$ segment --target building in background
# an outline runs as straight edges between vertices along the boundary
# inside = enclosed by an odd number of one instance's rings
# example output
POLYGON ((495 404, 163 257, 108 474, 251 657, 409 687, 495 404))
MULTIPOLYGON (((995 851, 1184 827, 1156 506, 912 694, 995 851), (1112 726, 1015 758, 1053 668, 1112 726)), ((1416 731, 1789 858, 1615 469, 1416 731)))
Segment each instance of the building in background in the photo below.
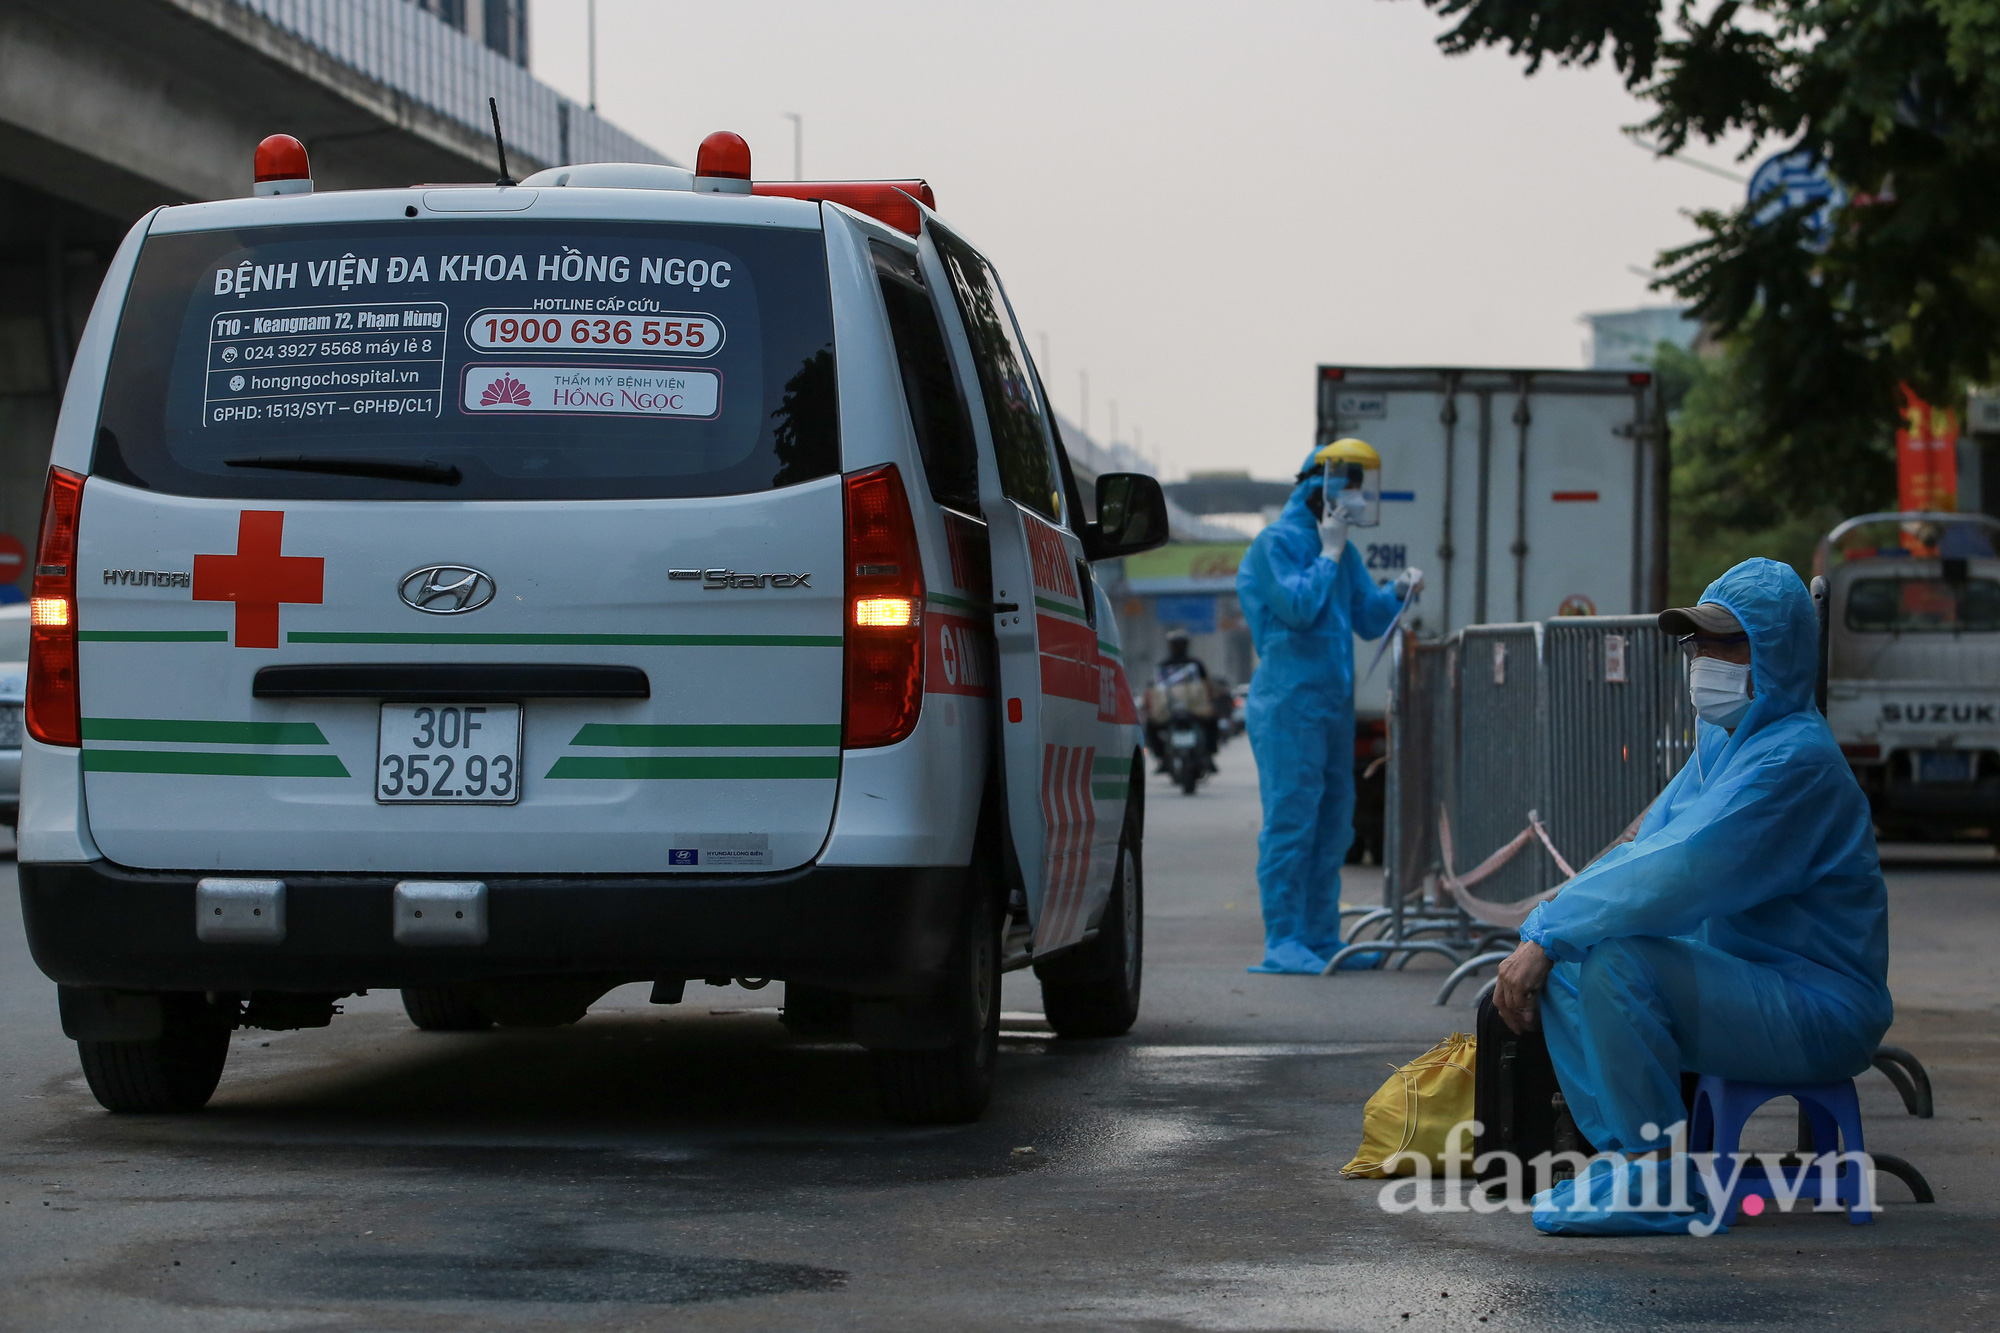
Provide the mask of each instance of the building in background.
MULTIPOLYGON (((1190 650, 1215 673, 1238 683, 1247 681, 1255 663, 1248 632, 1234 594, 1234 574, 1249 541, 1245 533, 1193 511, 1179 499, 1186 483, 1167 485, 1170 541, 1166 547, 1120 561, 1107 562, 1098 570, 1107 594, 1118 614, 1128 679, 1136 692, 1149 682, 1164 651, 1167 630, 1178 627, 1190 633, 1190 650)), ((1057 414, 1058 425, 1087 504, 1091 502, 1096 475, 1109 471, 1153 472, 1151 465, 1128 446, 1099 444, 1072 421, 1057 414)))
POLYGON ((1701 323, 1689 317, 1681 307, 1663 306, 1583 315, 1582 320, 1591 330, 1586 353, 1588 369, 1649 369, 1660 343, 1667 342, 1685 350, 1694 347, 1701 333, 1701 323))
POLYGON ((254 148, 265 135, 285 131, 306 142, 319 188, 340 189, 493 179, 497 171, 487 97, 498 101, 515 176, 574 161, 668 161, 664 155, 536 80, 527 70, 526 0, 7 0, 0 4, 0 552, 34 544, 48 455, 63 383, 106 265, 130 225, 155 206, 248 194, 254 148))
MULTIPOLYGON (((1125 560, 1121 628, 1125 629, 1128 656, 1135 656, 1135 643, 1146 648, 1145 680, 1150 680, 1153 667, 1163 654, 1165 632, 1178 627, 1190 636, 1190 651, 1207 665, 1212 675, 1226 677, 1233 685, 1248 682, 1257 661, 1235 589, 1236 574, 1250 542, 1241 538, 1235 540, 1175 543, 1125 560)), ((1133 676, 1135 689, 1144 683, 1141 677, 1133 676)))
POLYGON ((441 21, 523 68, 528 67, 528 0, 409 0, 419 8, 434 15, 441 21))

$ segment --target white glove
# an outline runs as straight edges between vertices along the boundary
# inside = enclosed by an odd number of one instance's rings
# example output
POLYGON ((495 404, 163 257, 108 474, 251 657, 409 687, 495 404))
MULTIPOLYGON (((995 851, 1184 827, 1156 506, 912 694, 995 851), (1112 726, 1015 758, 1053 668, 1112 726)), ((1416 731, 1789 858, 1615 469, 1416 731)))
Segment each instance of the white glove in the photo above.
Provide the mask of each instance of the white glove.
POLYGON ((1347 546, 1349 521, 1347 513, 1339 505, 1330 505, 1317 523, 1323 557, 1339 562, 1347 546))
POLYGON ((1420 592, 1425 585, 1424 572, 1414 567, 1407 567, 1397 578, 1393 586, 1394 593, 1399 600, 1409 597, 1413 591, 1420 592))

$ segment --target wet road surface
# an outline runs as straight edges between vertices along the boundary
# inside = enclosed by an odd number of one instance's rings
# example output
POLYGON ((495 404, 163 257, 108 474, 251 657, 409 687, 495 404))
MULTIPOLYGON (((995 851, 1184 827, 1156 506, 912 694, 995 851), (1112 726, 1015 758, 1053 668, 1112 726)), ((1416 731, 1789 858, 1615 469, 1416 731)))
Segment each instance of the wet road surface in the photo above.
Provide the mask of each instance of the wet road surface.
MULTIPOLYGON (((1469 984, 1447 1009, 1432 1006, 1439 965, 1318 980, 1245 975, 1261 943, 1252 870, 1257 811, 1247 746, 1224 751, 1224 774, 1190 799, 1156 782, 1149 799, 1146 1007, 1136 1031, 1118 1042, 1052 1041, 1031 975, 1008 977, 1000 1093, 985 1120, 967 1128, 907 1130, 880 1121, 859 1049, 793 1040, 774 1018, 783 990, 691 987, 682 1006, 648 1006, 644 987, 621 988, 572 1028, 463 1035, 418 1033, 390 991, 352 1000, 330 1029, 238 1035, 212 1107, 191 1117, 109 1117, 91 1099, 57 1021, 53 990, 28 960, 8 866, 0 941, 0 1329, 1009 1329, 1032 1325, 1127 1329, 2000 1328, 2000 1153, 1999 865, 1987 850, 1896 849, 1891 871, 1899 1043, 1925 1058, 1937 1087, 1937 1118, 1913 1120, 1878 1074, 1860 1080, 1871 1148, 1911 1158, 1938 1188, 1939 1204, 1920 1208, 1892 1181, 1879 1225, 1852 1228, 1836 1217, 1768 1214, 1714 1240, 1574 1241, 1537 1237, 1523 1216, 1383 1212, 1374 1183, 1338 1179, 1359 1138, 1361 1105, 1393 1066, 1471 1020, 1469 984)), ((1789 1147, 1790 1113, 1759 1117, 1755 1147, 1789 1147)), ((1350 902, 1380 893, 1373 869, 1349 872, 1350 902)))

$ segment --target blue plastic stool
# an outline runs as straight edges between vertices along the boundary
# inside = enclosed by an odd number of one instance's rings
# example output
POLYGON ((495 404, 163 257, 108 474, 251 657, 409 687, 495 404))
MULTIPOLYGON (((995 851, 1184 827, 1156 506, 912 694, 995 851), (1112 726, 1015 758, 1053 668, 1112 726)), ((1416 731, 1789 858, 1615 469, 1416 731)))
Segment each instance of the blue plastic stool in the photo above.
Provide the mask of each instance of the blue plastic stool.
MULTIPOLYGON (((1727 1178, 1730 1154, 1739 1151, 1742 1128, 1756 1110, 1778 1097, 1795 1098, 1801 1111, 1799 1157, 1806 1152, 1805 1130, 1809 1124, 1812 1154, 1865 1151, 1858 1099, 1851 1079, 1809 1084, 1772 1084, 1730 1080, 1704 1074, 1698 1082, 1688 1140, 1690 1152, 1715 1152, 1720 1159, 1715 1168, 1718 1177, 1727 1178)), ((1741 1201, 1753 1194, 1775 1200, 1774 1185, 1762 1161, 1747 1160, 1728 1198, 1717 1204, 1717 1214, 1734 1224, 1741 1201)), ((1845 1206, 1850 1224, 1873 1224, 1873 1211, 1861 1206, 1867 1184, 1855 1162, 1841 1162, 1835 1178, 1835 1198, 1845 1206)), ((1819 1201, 1819 1168, 1796 1159, 1777 1168, 1787 1188, 1797 1184, 1796 1199, 1819 1201)))

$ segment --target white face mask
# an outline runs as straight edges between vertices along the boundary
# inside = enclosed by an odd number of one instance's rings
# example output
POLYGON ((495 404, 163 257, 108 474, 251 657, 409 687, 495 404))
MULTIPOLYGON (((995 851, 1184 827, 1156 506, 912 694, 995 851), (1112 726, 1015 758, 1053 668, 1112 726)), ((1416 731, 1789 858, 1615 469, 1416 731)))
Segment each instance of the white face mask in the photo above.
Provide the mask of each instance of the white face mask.
POLYGON ((1698 716, 1703 720, 1725 728, 1735 728, 1754 702, 1750 696, 1751 666, 1708 657, 1694 659, 1689 668, 1689 691, 1692 704, 1698 716))

